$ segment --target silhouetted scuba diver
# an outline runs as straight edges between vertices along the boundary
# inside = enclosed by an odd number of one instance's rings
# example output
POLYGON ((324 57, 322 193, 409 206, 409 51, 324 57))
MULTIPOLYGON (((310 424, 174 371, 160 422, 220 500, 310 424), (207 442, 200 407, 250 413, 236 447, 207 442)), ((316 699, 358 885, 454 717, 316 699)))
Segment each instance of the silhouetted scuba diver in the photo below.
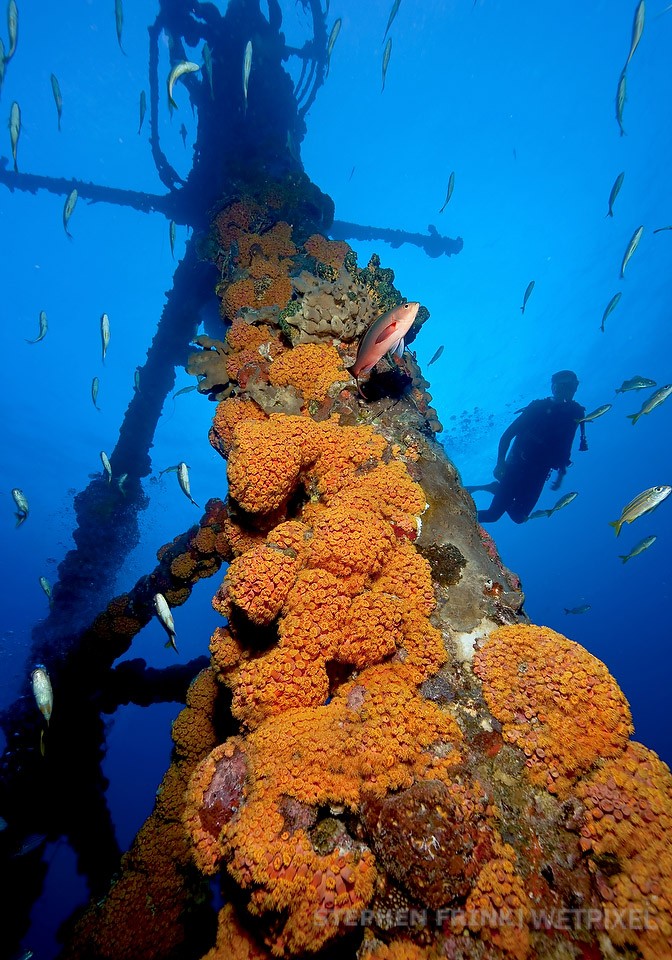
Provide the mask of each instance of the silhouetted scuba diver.
MULTIPOLYGON (((502 435, 499 443, 497 462, 493 472, 495 483, 465 487, 468 492, 484 490, 494 494, 489 509, 478 511, 478 523, 495 522, 506 512, 516 524, 525 522, 538 500, 544 485, 553 469, 558 471, 550 489, 558 490, 569 465, 572 447, 579 420, 585 416, 585 408, 573 400, 579 382, 575 372, 564 370, 554 374, 551 381, 552 397, 532 401, 502 435), (513 444, 507 456, 512 440, 513 444)), ((580 450, 588 450, 583 423, 581 429, 580 450)))

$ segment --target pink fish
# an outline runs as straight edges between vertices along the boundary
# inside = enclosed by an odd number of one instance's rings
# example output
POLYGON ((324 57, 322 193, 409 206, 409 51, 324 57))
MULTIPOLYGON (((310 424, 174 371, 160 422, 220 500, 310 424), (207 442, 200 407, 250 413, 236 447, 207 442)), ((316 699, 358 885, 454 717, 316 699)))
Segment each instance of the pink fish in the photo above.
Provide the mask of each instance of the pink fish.
POLYGON ((361 340, 354 365, 350 369, 350 373, 357 379, 360 374, 369 372, 386 353, 392 351, 401 355, 404 348, 404 338, 416 318, 420 306, 419 302, 409 302, 398 305, 376 319, 370 326, 361 340))

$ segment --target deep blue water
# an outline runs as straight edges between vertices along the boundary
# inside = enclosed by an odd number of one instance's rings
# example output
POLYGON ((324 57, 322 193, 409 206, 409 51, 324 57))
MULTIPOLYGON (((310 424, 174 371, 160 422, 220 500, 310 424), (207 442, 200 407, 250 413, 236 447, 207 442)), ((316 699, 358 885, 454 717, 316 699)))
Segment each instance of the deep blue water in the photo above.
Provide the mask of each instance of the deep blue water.
MULTIPOLYGON (((552 371, 572 367, 581 379, 577 399, 589 410, 613 402, 610 413, 588 426, 589 452, 576 453, 561 492, 579 491, 575 502, 555 516, 517 526, 505 518, 490 528, 505 563, 522 577, 528 616, 575 639, 607 664, 631 702, 636 736, 670 762, 672 743, 669 720, 672 499, 616 536, 608 524, 640 490, 672 481, 672 399, 632 426, 625 414, 637 411, 648 392, 614 394, 622 381, 639 373, 662 385, 671 381, 670 312, 672 301, 672 231, 652 232, 672 223, 670 160, 672 153, 672 11, 649 1, 642 40, 628 68, 623 137, 615 119, 616 86, 629 49, 634 1, 535 3, 531 0, 403 0, 390 32, 393 42, 384 93, 381 89, 382 40, 391 3, 332 2, 327 23, 343 18, 328 77, 311 110, 301 153, 306 172, 334 200, 338 219, 423 233, 429 224, 465 242, 458 257, 432 259, 412 246, 354 243, 362 266, 375 249, 405 295, 426 305, 432 314, 413 346, 423 367, 442 343, 443 356, 427 372, 447 451, 467 484, 490 480, 499 436, 521 406, 548 393, 552 371), (625 246, 640 223, 645 233, 622 279, 618 275, 625 246), (649 551, 623 565, 618 557, 649 533, 658 538, 649 551), (610 187, 621 170, 626 175, 611 218, 605 217, 610 187), (601 333, 602 310, 619 290, 623 297, 601 333), (455 171, 455 193, 441 215, 450 171, 455 171), (536 284, 523 315, 519 306, 531 279, 536 284), (591 610, 579 616, 562 612, 585 603, 591 610)), ((0 348, 4 361, 1 514, 4 557, 0 707, 29 694, 31 630, 49 611, 37 578, 55 579, 57 564, 72 545, 73 497, 100 468, 99 451, 112 449, 132 390, 134 369, 143 362, 187 235, 179 226, 174 260, 165 218, 109 205, 78 203, 66 238, 62 223, 63 196, 12 192, 0 185, 3 243, 0 348), (26 492, 31 516, 15 530, 11 488, 26 492), (105 364, 101 360, 99 319, 106 311, 113 332, 105 364), (43 342, 32 345, 41 309, 48 313, 49 333, 43 342), (100 377, 99 413, 89 397, 92 376, 100 377)), ((57 4, 20 0, 20 40, 3 82, 0 110, 8 118, 12 100, 22 106, 19 170, 162 194, 144 130, 137 136, 139 90, 147 88, 147 29, 159 4, 142 0, 125 4, 124 57, 117 44, 112 0, 57 4), (58 77, 63 96, 62 132, 58 133, 50 73, 58 77)), ((170 754, 169 724, 178 705, 123 708, 110 721, 105 773, 119 841, 125 849, 149 811, 170 754)), ((225 465, 206 442, 213 407, 193 392, 166 404, 151 453, 155 472, 182 459, 190 464, 192 491, 199 503, 226 493, 225 465)), ((201 516, 180 491, 174 473, 144 485, 151 502, 141 517, 141 540, 108 595, 122 592, 154 565, 156 549, 201 516)), ((46 849, 50 867, 26 945, 45 960, 55 955, 55 928, 87 894, 65 843, 46 849)), ((174 611, 182 662, 207 652, 208 637, 219 619, 209 605, 219 578, 199 585, 188 604, 174 611)), ((190 170, 195 124, 184 91, 178 91, 179 111, 161 114, 162 145, 183 176, 190 170), (187 129, 186 148, 178 132, 182 121, 187 129)), ((129 654, 160 668, 176 660, 155 620, 137 637, 129 654)), ((300 2, 282 0, 288 38, 305 38, 308 20, 300 2)), ((170 57, 164 43, 158 76, 168 75, 170 57)), ((549 508, 561 495, 545 490, 538 505, 549 508)), ((9 137, 5 132, 0 152, 11 168, 9 137)), ((183 371, 175 389, 193 382, 183 371)))

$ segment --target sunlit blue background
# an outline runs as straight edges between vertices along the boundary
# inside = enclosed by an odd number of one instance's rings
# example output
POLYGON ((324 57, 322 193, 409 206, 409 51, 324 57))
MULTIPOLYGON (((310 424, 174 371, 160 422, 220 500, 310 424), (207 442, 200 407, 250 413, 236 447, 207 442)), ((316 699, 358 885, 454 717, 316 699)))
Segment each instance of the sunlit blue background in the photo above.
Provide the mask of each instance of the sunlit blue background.
MULTIPOLYGON (((623 138, 615 120, 616 85, 630 45, 634 0, 539 2, 532 0, 403 0, 390 32, 392 49, 384 93, 381 89, 382 40, 391 4, 386 0, 332 2, 328 22, 343 18, 327 81, 310 113, 302 154, 308 176, 334 198, 338 219, 423 233, 431 222, 442 234, 464 237, 464 249, 457 257, 432 259, 413 247, 355 244, 361 266, 377 250, 405 296, 422 301, 432 313, 414 347, 424 368, 440 344, 446 349, 427 373, 447 448, 466 484, 490 481, 499 436, 521 405, 548 393, 552 371, 573 367, 581 381, 577 398, 589 410, 611 401, 613 410, 588 427, 589 453, 576 453, 562 491, 578 490, 578 500, 554 516, 517 527, 506 518, 491 527, 505 564, 521 576, 530 618, 568 634, 606 663, 631 702, 637 736, 669 762, 672 754, 669 719, 672 501, 623 530, 618 541, 608 524, 640 490, 672 480, 672 400, 632 426, 625 415, 638 410, 648 393, 614 394, 622 381, 638 373, 662 384, 671 381, 672 231, 652 232, 672 223, 672 12, 663 15, 664 0, 648 3, 644 35, 629 67, 623 138), (641 223, 645 234, 621 281, 618 271, 627 242, 641 223), (658 536, 652 549, 624 565, 618 557, 649 533, 658 536), (613 219, 605 217, 610 187, 620 170, 626 174, 613 219), (602 310, 617 290, 624 296, 601 333, 602 310), (441 215, 450 171, 456 172, 453 198, 441 215), (524 315, 519 308, 529 280, 536 282, 524 315), (584 604, 591 610, 575 617, 562 611, 584 604)), ((163 217, 79 201, 66 238, 62 223, 63 197, 12 193, 0 186, 2 225, 2 473, 0 522, 4 545, 1 705, 28 695, 30 631, 49 608, 37 578, 55 579, 56 565, 72 545, 73 497, 100 468, 99 451, 112 451, 132 389, 134 368, 143 362, 187 235, 180 227, 173 260, 163 217), (28 496, 31 517, 15 531, 11 488, 17 486, 28 496), (99 319, 106 311, 113 331, 106 362, 101 361, 99 319), (40 310, 48 312, 49 333, 34 345, 40 310), (100 377, 99 413, 89 397, 92 377, 100 377)), ((18 150, 19 170, 163 193, 150 156, 147 123, 138 137, 138 99, 147 82, 147 29, 158 9, 150 0, 125 3, 124 55, 118 50, 112 0, 71 0, 57 4, 20 0, 20 43, 6 74, 0 109, 7 118, 12 100, 20 102, 23 124, 18 150), (50 83, 51 72, 59 78, 64 104, 60 135, 50 83)), ((156 787, 170 760, 170 722, 178 706, 123 707, 111 721, 105 771, 120 844, 127 846, 152 806, 156 787)), ((206 442, 213 406, 192 392, 167 403, 151 455, 156 471, 184 459, 191 466, 192 494, 199 503, 226 493, 225 465, 206 442)), ((201 516, 181 493, 174 473, 145 485, 151 504, 141 518, 141 543, 109 595, 123 592, 154 564, 156 549, 201 516)), ((27 945, 42 959, 55 955, 54 929, 86 895, 68 849, 60 843, 46 851, 52 865, 27 945)), ((215 581, 200 583, 188 604, 174 611, 181 661, 204 653, 218 617, 209 606, 215 581)), ((161 143, 180 174, 189 172, 195 125, 184 90, 177 90, 178 112, 162 111, 161 143), (188 131, 186 150, 177 131, 183 121, 188 131)), ((136 639, 129 653, 159 668, 176 660, 155 620, 136 639)), ((299 2, 283 0, 288 39, 305 38, 309 21, 299 2)), ((545 490, 538 506, 551 507, 560 494, 545 490)), ((161 76, 171 67, 163 46, 161 76)), ((11 157, 7 132, 0 153, 11 157)), ((193 381, 183 372, 175 389, 193 381)))

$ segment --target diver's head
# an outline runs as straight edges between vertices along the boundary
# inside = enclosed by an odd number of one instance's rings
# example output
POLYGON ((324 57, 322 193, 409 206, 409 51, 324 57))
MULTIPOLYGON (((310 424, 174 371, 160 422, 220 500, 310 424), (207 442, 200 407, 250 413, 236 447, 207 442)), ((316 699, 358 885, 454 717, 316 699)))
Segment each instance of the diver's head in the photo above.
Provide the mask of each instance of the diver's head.
POLYGON ((579 381, 575 373, 570 370, 564 370, 555 373, 552 377, 551 382, 553 396, 556 400, 563 401, 568 401, 572 400, 577 390, 579 381))

